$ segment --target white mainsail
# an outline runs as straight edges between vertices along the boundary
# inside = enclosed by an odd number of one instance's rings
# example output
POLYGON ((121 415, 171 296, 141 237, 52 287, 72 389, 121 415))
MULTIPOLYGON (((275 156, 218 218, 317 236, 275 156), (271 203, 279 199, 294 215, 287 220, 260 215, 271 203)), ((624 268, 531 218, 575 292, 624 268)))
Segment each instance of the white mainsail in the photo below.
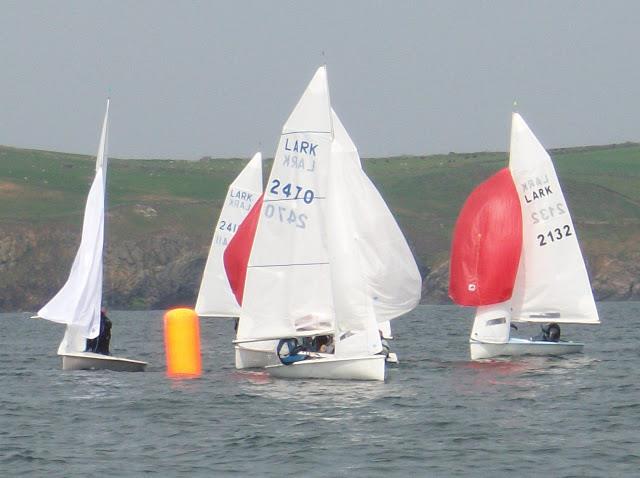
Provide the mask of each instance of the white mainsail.
POLYGON ((102 293, 105 192, 107 165, 107 139, 109 99, 107 103, 96 161, 96 174, 89 192, 85 209, 81 241, 67 281, 57 294, 37 313, 39 317, 55 322, 67 324, 67 329, 58 353, 83 351, 85 347, 85 338, 94 338, 99 334, 102 293))
POLYGON ((262 155, 258 151, 228 188, 224 204, 216 225, 195 308, 199 316, 208 317, 238 317, 240 313, 240 307, 235 296, 231 290, 223 262, 223 255, 227 245, 236 233, 237 229, 262 193, 262 155))
POLYGON ((326 176, 332 138, 330 104, 326 68, 321 66, 316 73, 284 126, 264 196, 264 200, 248 265, 237 339, 241 341, 334 333, 334 317, 326 229, 326 176))
POLYGON ((554 168, 550 157, 519 114, 513 113, 512 124, 509 167, 520 199, 523 223, 523 238, 522 253, 511 303, 513 321, 571 323, 600 323, 583 257, 579 246, 576 232, 554 168))

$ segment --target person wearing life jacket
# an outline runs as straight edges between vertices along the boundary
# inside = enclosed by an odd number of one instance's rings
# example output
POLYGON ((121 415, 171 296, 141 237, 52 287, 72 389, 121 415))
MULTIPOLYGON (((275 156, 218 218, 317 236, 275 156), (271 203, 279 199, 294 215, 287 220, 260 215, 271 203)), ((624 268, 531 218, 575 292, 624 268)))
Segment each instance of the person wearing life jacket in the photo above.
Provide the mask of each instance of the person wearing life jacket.
POLYGON ((301 354, 300 352, 304 351, 304 347, 298 343, 297 338, 286 338, 279 341, 276 351, 280 360, 283 365, 289 365, 309 358, 308 354, 301 354))

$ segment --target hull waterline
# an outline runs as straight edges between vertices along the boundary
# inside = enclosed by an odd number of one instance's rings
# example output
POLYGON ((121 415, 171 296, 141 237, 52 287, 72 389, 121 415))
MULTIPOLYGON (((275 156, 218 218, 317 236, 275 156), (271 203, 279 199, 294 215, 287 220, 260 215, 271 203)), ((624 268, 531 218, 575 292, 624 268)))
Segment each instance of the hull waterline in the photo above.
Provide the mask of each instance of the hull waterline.
POLYGON ((264 369, 271 375, 280 378, 304 378, 350 380, 377 381, 384 381, 385 377, 385 358, 382 354, 373 356, 344 358, 334 358, 332 357, 311 359, 287 365, 280 364, 276 365, 268 366, 264 369))
POLYGON ((504 356, 523 356, 527 355, 544 356, 556 356, 574 353, 581 353, 584 347, 584 343, 570 342, 558 342, 536 341, 522 339, 512 338, 506 343, 489 343, 470 340, 470 354, 472 360, 483 359, 504 356))
POLYGON ((62 358, 62 370, 106 370, 132 372, 143 372, 147 365, 146 362, 128 359, 120 357, 98 354, 90 352, 80 352, 74 353, 60 354, 62 358))

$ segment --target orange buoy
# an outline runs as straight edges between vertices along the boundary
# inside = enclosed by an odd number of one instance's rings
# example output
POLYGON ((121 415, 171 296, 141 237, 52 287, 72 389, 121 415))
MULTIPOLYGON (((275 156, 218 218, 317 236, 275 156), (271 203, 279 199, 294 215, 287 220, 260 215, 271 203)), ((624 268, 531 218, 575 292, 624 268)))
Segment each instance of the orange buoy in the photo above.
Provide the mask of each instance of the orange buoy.
POLYGON ((164 318, 165 347, 167 368, 167 374, 171 377, 197 377, 201 375, 201 364, 199 318, 195 311, 188 308, 176 308, 165 313, 164 318))

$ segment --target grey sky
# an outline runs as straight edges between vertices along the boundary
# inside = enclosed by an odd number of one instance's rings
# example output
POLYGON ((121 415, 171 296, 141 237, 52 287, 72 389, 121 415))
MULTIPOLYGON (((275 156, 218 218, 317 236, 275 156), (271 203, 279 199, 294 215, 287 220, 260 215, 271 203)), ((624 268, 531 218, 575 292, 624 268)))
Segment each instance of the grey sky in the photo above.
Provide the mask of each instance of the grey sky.
POLYGON ((0 1, 0 144, 95 154, 105 97, 112 93, 110 154, 121 157, 170 157, 194 159, 204 156, 249 156, 260 147, 268 157, 273 154, 281 127, 316 68, 326 60, 333 105, 364 156, 507 149, 511 106, 516 98, 521 113, 546 147, 640 141, 640 2, 634 1, 360 1, 97 1, 0 1))

